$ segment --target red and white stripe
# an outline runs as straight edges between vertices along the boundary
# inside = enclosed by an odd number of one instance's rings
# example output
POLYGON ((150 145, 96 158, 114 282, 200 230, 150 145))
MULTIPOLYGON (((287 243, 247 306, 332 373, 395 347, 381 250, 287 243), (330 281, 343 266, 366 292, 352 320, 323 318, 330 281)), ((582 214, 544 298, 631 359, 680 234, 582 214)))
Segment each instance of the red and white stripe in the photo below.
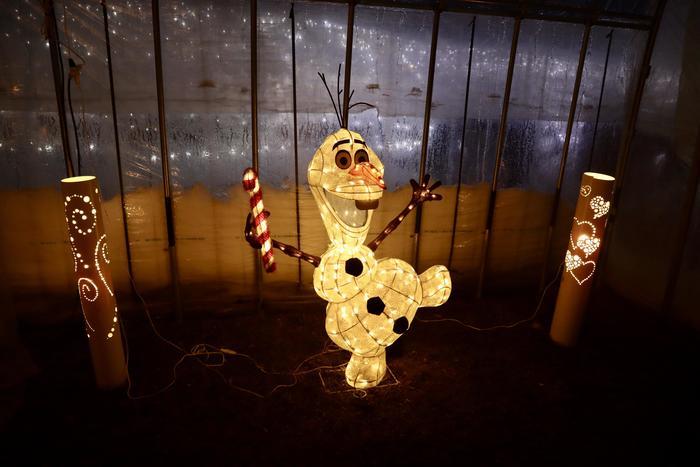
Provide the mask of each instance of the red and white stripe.
POLYGON ((243 187, 250 196, 250 207, 254 217, 254 223, 256 238, 258 242, 262 245, 261 252, 265 271, 269 273, 275 271, 276 265, 274 261, 271 237, 267 220, 268 214, 266 214, 263 202, 263 197, 257 173, 254 168, 249 168, 244 171, 243 178, 243 187))

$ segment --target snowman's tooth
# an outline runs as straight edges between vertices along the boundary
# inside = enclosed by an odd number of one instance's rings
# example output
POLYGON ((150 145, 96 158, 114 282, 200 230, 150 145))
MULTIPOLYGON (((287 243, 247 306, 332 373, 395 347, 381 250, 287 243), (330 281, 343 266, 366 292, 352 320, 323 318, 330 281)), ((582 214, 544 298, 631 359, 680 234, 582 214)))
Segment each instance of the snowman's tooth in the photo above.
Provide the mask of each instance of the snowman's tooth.
POLYGON ((378 199, 374 200, 367 200, 369 201, 361 200, 356 200, 355 203, 356 208, 362 210, 366 210, 375 209, 378 207, 379 201, 378 199))

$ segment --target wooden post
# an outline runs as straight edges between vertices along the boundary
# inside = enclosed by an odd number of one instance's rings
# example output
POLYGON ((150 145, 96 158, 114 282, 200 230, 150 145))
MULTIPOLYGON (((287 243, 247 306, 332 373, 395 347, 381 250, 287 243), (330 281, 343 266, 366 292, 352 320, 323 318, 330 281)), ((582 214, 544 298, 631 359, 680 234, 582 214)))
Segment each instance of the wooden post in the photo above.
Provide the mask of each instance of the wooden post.
POLYGON ((590 293, 607 222, 615 179, 609 175, 587 172, 582 175, 580 191, 565 258, 564 270, 557 299, 550 335, 553 341, 564 346, 572 346, 576 343, 590 293))
POLYGON ((77 285, 87 332, 97 387, 104 389, 111 389, 123 385, 127 379, 127 371, 121 338, 116 302, 109 263, 110 261, 102 217, 101 198, 97 179, 93 176, 79 176, 63 179, 61 182, 68 233, 74 261, 75 278, 77 285))

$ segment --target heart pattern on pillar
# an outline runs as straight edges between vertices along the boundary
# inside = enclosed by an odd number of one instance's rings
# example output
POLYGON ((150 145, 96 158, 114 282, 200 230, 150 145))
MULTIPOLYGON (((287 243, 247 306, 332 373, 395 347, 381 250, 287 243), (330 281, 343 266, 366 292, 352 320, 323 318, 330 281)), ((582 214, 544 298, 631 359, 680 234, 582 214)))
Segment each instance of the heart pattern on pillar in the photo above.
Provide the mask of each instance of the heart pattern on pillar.
POLYGON ((573 254, 567 249, 565 261, 565 269, 574 279, 579 285, 581 285, 592 277, 595 271, 596 265, 594 261, 583 261, 580 256, 573 254))
POLYGON ((609 212, 610 206, 610 201, 605 201, 602 196, 595 196, 590 202, 589 204, 594 213, 593 219, 597 219, 605 215, 609 212))

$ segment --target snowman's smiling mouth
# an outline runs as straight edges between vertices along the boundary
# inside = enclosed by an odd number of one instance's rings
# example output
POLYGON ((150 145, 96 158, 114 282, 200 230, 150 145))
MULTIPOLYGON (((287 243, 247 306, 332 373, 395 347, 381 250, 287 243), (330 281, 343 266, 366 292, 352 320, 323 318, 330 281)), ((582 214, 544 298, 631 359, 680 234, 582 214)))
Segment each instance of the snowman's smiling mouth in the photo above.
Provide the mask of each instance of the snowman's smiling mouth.
POLYGON ((369 200, 369 201, 349 199, 338 196, 329 191, 324 189, 323 191, 328 205, 342 222, 351 227, 361 227, 366 224, 368 217, 368 210, 377 208, 379 200, 369 200))

